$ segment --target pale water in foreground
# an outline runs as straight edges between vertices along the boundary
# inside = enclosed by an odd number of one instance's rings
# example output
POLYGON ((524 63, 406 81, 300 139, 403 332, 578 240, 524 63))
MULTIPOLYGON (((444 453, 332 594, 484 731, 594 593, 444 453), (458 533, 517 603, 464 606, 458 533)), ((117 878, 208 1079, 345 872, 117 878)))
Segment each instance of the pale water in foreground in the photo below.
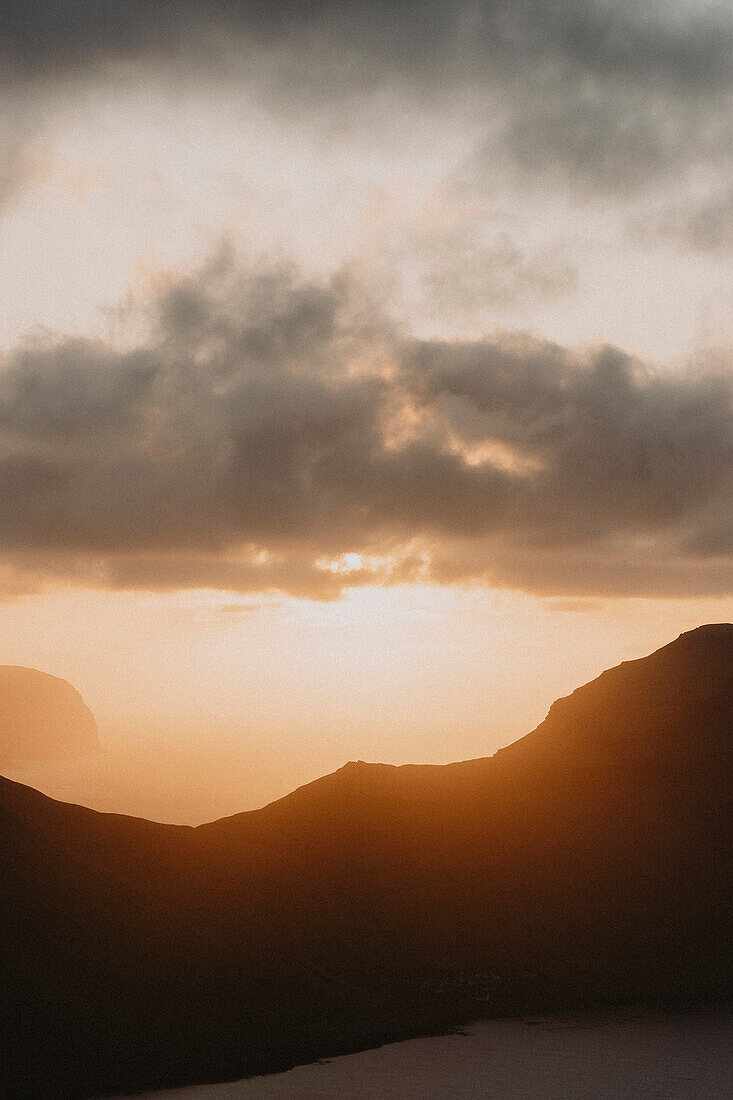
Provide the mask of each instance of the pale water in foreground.
POLYGON ((296 1068, 287 1072, 235 1082, 146 1094, 159 1100, 386 1100, 582 1100, 729 1100, 733 1095, 733 1012, 655 1013, 637 1010, 604 1014, 576 1014, 489 1021, 471 1025, 459 1034, 415 1039, 296 1068))

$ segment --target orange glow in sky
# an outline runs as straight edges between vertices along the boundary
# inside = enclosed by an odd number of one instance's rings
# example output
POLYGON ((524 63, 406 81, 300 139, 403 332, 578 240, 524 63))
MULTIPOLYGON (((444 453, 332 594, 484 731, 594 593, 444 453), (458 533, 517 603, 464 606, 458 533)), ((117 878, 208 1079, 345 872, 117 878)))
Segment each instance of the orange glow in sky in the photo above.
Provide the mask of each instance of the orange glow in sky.
POLYGON ((18 766, 10 775, 59 798, 175 822, 197 822, 261 805, 353 759, 436 763, 488 755, 537 725, 553 701, 619 661, 641 656, 702 622, 733 618, 733 601, 544 600, 508 593, 420 586, 358 589, 339 601, 318 602, 276 597, 261 599, 202 591, 174 596, 63 592, 13 601, 0 607, 0 663, 29 665, 68 679, 78 688, 97 717, 103 751, 99 758, 18 766))

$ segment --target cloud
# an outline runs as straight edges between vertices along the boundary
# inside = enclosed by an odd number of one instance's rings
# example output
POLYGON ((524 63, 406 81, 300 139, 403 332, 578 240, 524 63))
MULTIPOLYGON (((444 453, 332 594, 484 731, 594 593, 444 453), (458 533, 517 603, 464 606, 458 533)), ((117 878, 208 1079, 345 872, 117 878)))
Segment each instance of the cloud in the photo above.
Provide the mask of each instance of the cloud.
POLYGON ((153 2, 100 0, 90 7, 75 0, 40 0, 32 5, 14 0, 3 5, 1 28, 5 54, 33 72, 43 65, 80 66, 92 57, 174 53, 187 47, 205 56, 211 45, 205 31, 217 27, 266 49, 287 42, 350 44, 387 66, 414 73, 441 62, 446 70, 478 68, 487 51, 512 58, 561 57, 584 72, 650 79, 709 90, 730 77, 726 13, 716 6, 660 4, 654 11, 644 12, 596 0, 545 4, 540 0, 481 0, 477 3, 453 3, 448 0, 408 0, 397 8, 384 0, 328 0, 234 3, 230 0, 157 0, 153 2))
POLYGON ((478 171, 486 171, 486 162, 500 154, 528 181, 539 174, 555 183, 588 194, 599 193, 610 196, 641 191, 653 184, 684 177, 688 171, 703 164, 716 169, 729 164, 733 130, 728 107, 721 109, 700 98, 696 89, 630 83, 602 75, 586 78, 580 73, 571 81, 554 75, 545 81, 544 95, 536 95, 517 106, 498 142, 492 138, 476 162, 478 171))
MULTIPOLYGON (((27 189, 42 177, 46 168, 48 155, 47 143, 36 106, 27 98, 14 95, 5 90, 3 115, 0 119, 0 211, 5 210, 27 189)), ((2 78, 0 74, 0 88, 2 88, 2 78)))
POLYGON ((707 195, 673 203, 658 218, 635 223, 633 228, 636 235, 644 244, 652 244, 670 242, 695 253, 726 256, 733 250, 733 187, 726 186, 707 195))
POLYGON ((323 109, 342 127, 361 112, 371 92, 387 89, 424 110, 448 102, 465 103, 464 114, 485 119, 486 144, 476 163, 480 173, 490 174, 497 162, 510 163, 527 181, 546 176, 583 190, 639 189, 697 164, 729 165, 731 144, 730 99, 733 88, 733 21, 724 7, 664 4, 645 10, 604 0, 576 0, 549 4, 542 0, 495 0, 458 4, 445 0, 409 0, 399 5, 363 0, 331 0, 234 3, 229 0, 163 0, 83 5, 74 0, 46 0, 30 5, 16 1, 4 4, 0 21, 0 55, 5 82, 14 87, 84 77, 96 81, 131 71, 129 61, 173 76, 177 82, 227 81, 274 108, 301 115, 323 109))
POLYGON ((23 142, 19 136, 11 133, 2 135, 0 146, 0 210, 11 200, 27 179, 30 173, 23 142))
POLYGON ((433 224, 405 232, 390 258, 407 284, 413 286, 422 308, 431 319, 444 318, 452 325, 476 326, 477 319, 494 318, 499 314, 550 304, 575 293, 578 283, 577 270, 562 260, 558 249, 541 249, 533 253, 522 250, 506 232, 489 235, 476 217, 455 215, 443 224, 436 217, 433 224))
POLYGON ((8 354, 0 378, 0 572, 7 593, 59 582, 123 588, 216 588, 249 593, 277 591, 328 599, 355 585, 424 581, 502 585, 554 596, 721 594, 733 590, 733 555, 720 523, 733 497, 733 393, 728 366, 709 374, 662 374, 609 346, 580 352, 521 334, 466 341, 418 340, 399 330, 346 270, 320 282, 304 280, 293 267, 243 269, 225 249, 196 274, 166 281, 150 304, 148 338, 121 352, 99 341, 58 338, 23 344, 8 354))

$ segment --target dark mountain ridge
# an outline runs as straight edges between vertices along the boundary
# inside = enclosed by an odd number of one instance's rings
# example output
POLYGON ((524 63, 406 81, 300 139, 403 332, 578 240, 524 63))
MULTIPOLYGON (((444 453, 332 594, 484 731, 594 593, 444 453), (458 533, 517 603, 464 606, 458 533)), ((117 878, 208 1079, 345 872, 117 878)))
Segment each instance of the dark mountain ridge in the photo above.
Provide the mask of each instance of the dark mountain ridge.
POLYGON ((731 748, 733 728, 733 625, 717 624, 691 631, 652 655, 611 669, 556 704, 534 732, 490 758, 442 766, 351 763, 264 808, 194 828, 161 825, 57 803, 26 787, 0 779, 0 959, 3 967, 0 1025, 8 1045, 6 1095, 76 1096, 242 1076, 444 1027, 481 1015, 531 1011, 583 1002, 728 996, 731 978, 731 748))

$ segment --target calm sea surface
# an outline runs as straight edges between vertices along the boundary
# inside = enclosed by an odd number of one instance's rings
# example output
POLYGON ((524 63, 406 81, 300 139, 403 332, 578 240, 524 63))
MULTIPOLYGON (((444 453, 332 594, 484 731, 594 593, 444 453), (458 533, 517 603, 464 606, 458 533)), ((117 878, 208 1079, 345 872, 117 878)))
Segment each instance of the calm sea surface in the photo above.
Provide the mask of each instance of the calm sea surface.
POLYGON ((411 1040, 296 1068, 288 1072, 230 1083, 173 1090, 146 1094, 159 1100, 351 1100, 601 1100, 731 1100, 733 1096, 733 1013, 656 1014, 632 1010, 605 1015, 566 1015, 483 1022, 466 1028, 461 1034, 411 1040))

